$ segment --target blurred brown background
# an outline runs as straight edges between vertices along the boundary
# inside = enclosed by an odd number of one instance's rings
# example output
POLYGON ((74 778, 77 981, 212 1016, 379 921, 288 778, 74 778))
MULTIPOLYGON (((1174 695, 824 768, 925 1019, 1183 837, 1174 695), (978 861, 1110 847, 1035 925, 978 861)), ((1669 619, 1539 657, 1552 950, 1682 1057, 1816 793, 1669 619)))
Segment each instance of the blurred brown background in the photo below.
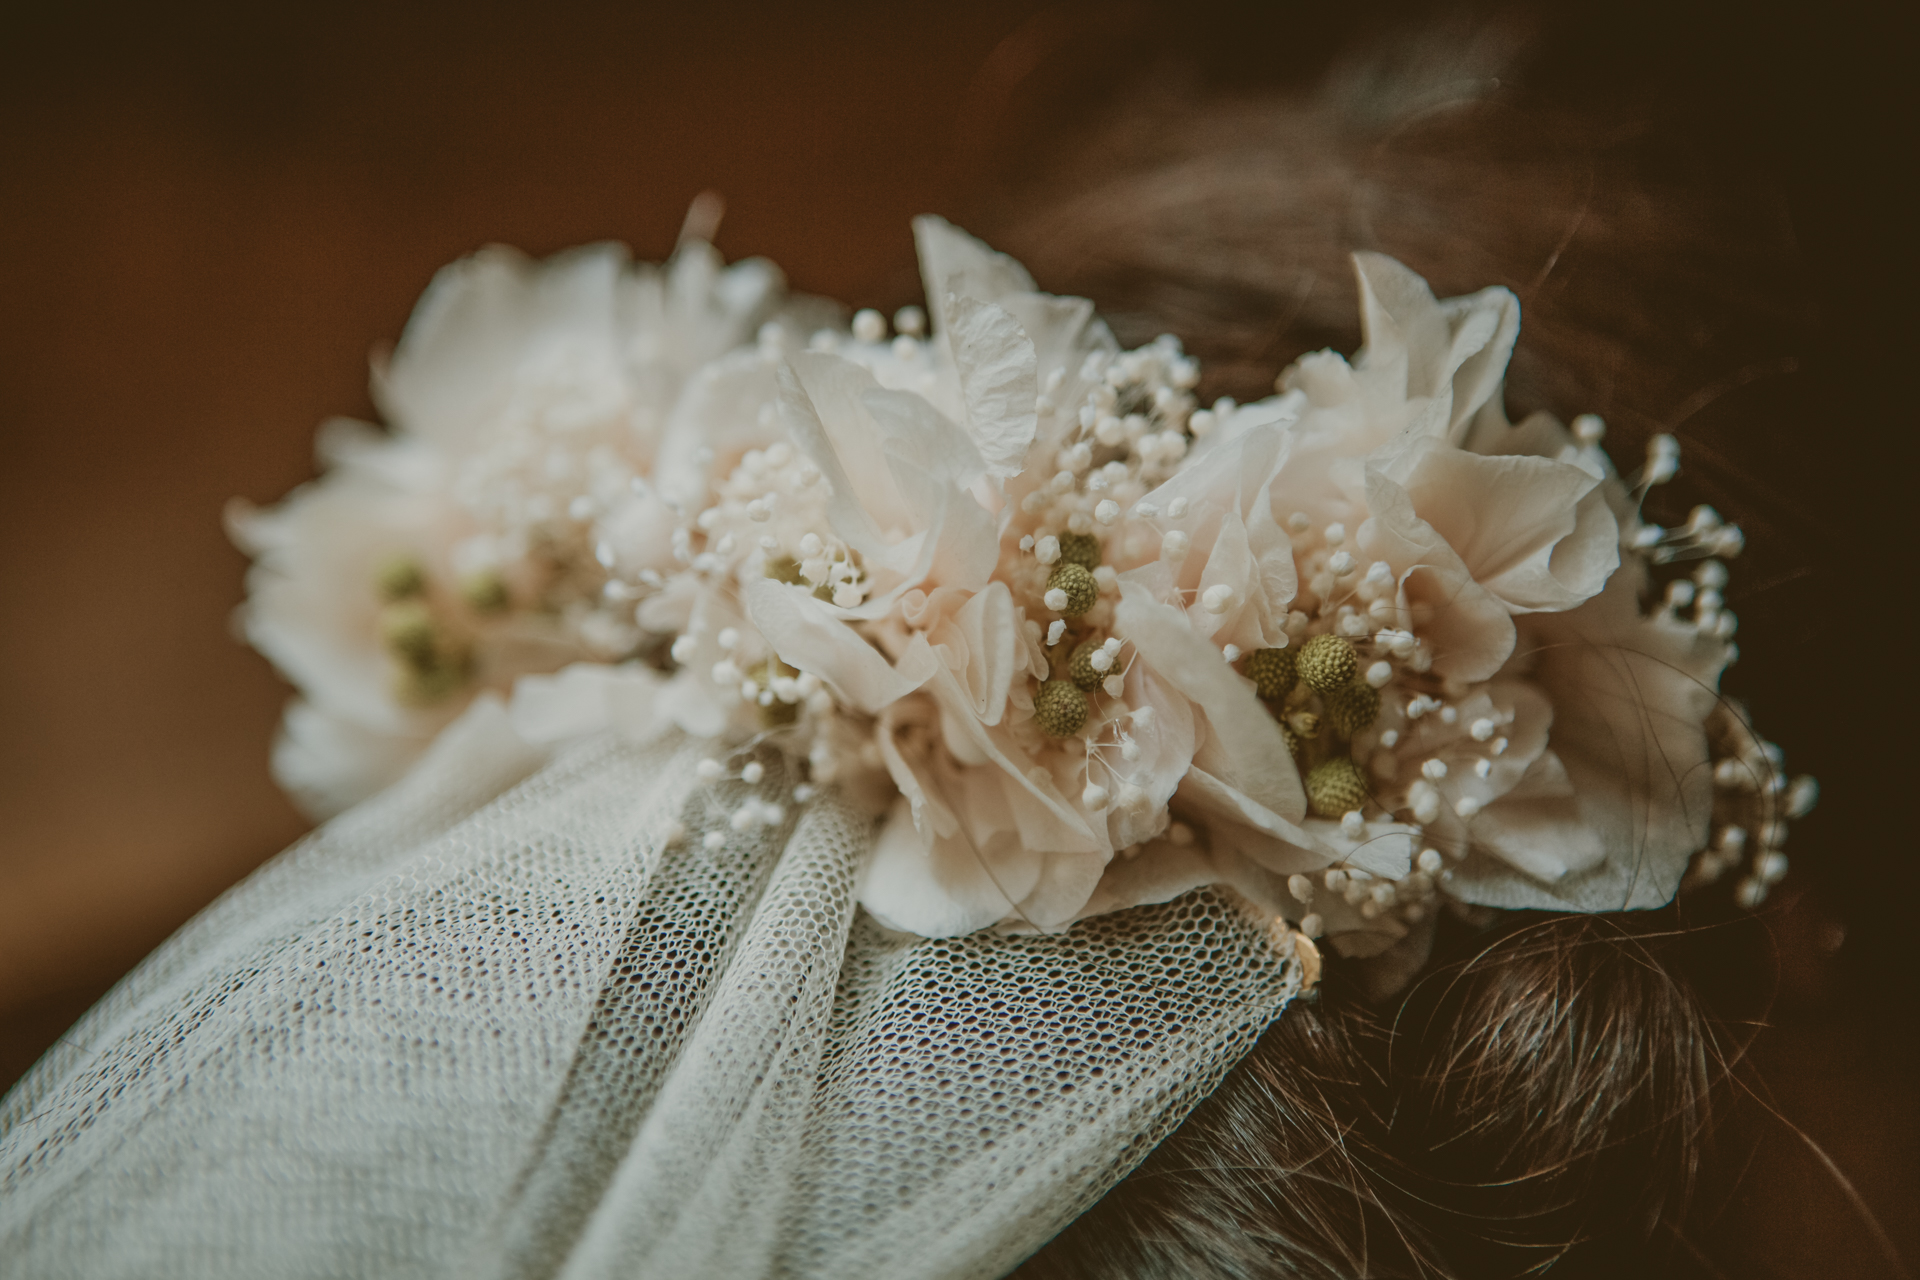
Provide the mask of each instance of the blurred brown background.
MULTIPOLYGON (((1135 76, 1162 92, 1230 95, 1311 78, 1338 50, 1435 21, 1432 6, 1045 5, 1008 0, 967 5, 709 6, 687 12, 618 5, 254 8, 12 5, 0 19, 0 754, 0 1088, 13 1079, 123 971, 188 916, 304 829, 266 775, 267 748, 287 688, 227 631, 244 565, 219 526, 229 496, 269 502, 312 475, 312 428, 332 413, 370 416, 365 361, 372 344, 393 339, 434 269, 485 242, 539 253, 610 237, 655 260, 669 251, 690 198, 708 188, 726 195, 722 250, 772 257, 799 288, 888 309, 915 298, 908 218, 941 211, 1029 256, 1042 285, 1101 294, 1098 271, 1050 244, 1025 211, 1074 194, 1048 188, 1045 165, 1091 116, 1125 106, 1135 76)), ((1534 5, 1482 11, 1519 22, 1546 50, 1531 74, 1573 96, 1635 86, 1638 120, 1681 129, 1775 190, 1802 261, 1809 322, 1793 330, 1804 456, 1761 459, 1752 478, 1780 528, 1813 531, 1787 586, 1742 612, 1748 659, 1731 682, 1828 791, 1796 854, 1823 852, 1774 919, 1789 964, 1756 1051, 1782 1122, 1749 1118, 1760 1152, 1746 1182, 1715 1210, 1713 1275, 1898 1274, 1844 1186, 1794 1129, 1827 1151, 1909 1258, 1918 1250, 1911 827, 1899 807, 1913 721, 1895 701, 1911 641, 1897 564, 1910 554, 1895 453, 1911 429, 1910 217, 1898 197, 1915 142, 1897 58, 1910 36, 1872 6, 1803 12, 1732 6, 1534 5), (1801 973, 1792 958, 1822 952, 1836 925, 1848 931, 1837 962, 1801 973)))

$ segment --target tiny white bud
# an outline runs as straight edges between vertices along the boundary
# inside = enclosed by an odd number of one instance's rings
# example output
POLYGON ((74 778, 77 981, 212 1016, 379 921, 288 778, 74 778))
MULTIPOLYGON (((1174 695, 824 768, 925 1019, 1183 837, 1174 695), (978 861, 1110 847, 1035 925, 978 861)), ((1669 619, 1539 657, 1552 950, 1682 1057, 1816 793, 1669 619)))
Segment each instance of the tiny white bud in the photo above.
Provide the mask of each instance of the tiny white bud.
POLYGON ((1232 588, 1225 584, 1217 584, 1203 591, 1201 598, 1202 607, 1209 613, 1217 615, 1225 613, 1234 603, 1235 594, 1232 588))
POLYGON ((1167 513, 1170 518, 1177 519, 1184 518, 1189 512, 1189 500, 1184 497, 1176 497, 1169 502, 1167 513))
POLYGON ((1463 796, 1454 804, 1454 809, 1457 815, 1463 819, 1472 819, 1480 810, 1483 804, 1480 800, 1472 796, 1463 796))
POLYGON ((1233 663, 1239 659, 1242 652, 1237 645, 1229 643, 1222 648, 1223 659, 1228 663, 1233 663))
POLYGON ((1061 551, 1058 537, 1050 534, 1038 539, 1034 547, 1034 553, 1038 562, 1044 565, 1054 564, 1060 559, 1061 551))
POLYGON ((759 761, 751 761, 741 769, 741 779, 750 784, 757 784, 763 780, 765 772, 764 767, 759 761))
POLYGON ((1348 552, 1342 549, 1330 557, 1327 568, 1337 577, 1344 577, 1353 573, 1357 568, 1357 560, 1348 552))
POLYGON ((1310 879, 1302 874, 1296 873, 1288 877, 1287 883, 1290 894, 1298 901, 1304 905, 1310 905, 1313 900, 1314 892, 1314 887, 1310 879))
POLYGON ((1029 534, 1022 537, 1019 542, 1019 547, 1022 552, 1027 552, 1032 550, 1035 545, 1035 540, 1033 536, 1029 534))
POLYGON ((1340 547, 1346 539, 1346 529, 1344 523, 1335 522, 1325 526, 1324 537, 1329 547, 1340 547))
POLYGON ((1116 673, 1106 677, 1102 684, 1102 688, 1108 695, 1116 698, 1121 697, 1124 691, 1125 683, 1124 676, 1116 673))
POLYGON ((1785 798, 1785 807, 1788 817, 1796 819, 1804 816, 1812 810, 1818 800, 1819 792, 1819 785, 1816 779, 1806 775, 1802 775, 1791 782, 1785 798))
POLYGON ((1400 737, 1399 730, 1389 728, 1380 734, 1380 742, 1383 747, 1392 748, 1398 744, 1400 737))
POLYGON ((1109 801, 1109 794, 1105 788, 1095 784, 1089 783, 1082 792, 1081 799, 1084 806, 1090 810, 1098 811, 1106 808, 1109 801))
POLYGON ((1599 444, 1605 436, 1605 423, 1598 415, 1584 414, 1576 417, 1571 424, 1572 434, 1577 442, 1585 446, 1594 446, 1599 444))
POLYGON ((796 803, 804 804, 811 800, 817 793, 816 787, 810 783, 800 783, 793 788, 792 797, 796 803))
POLYGON ((1103 646, 1088 656, 1089 665, 1097 672, 1105 672, 1112 668, 1114 654, 1103 646))
POLYGON ((717 760, 710 757, 701 759, 696 766, 696 773, 699 779, 708 782, 717 781, 724 777, 726 772, 724 766, 717 760))
POLYGON ((825 546, 817 533, 809 532, 802 537, 799 544, 799 548, 803 557, 810 558, 821 556, 825 546))
POLYGON ((894 315, 894 327, 902 334, 918 338, 926 332, 926 314, 919 306, 909 305, 899 309, 894 315))
POLYGON ((738 645, 740 637, 738 630, 732 627, 726 627, 721 630, 716 637, 716 642, 723 651, 731 651, 738 645))
POLYGON ((1046 591, 1043 598, 1043 602, 1048 609, 1058 613, 1063 610, 1069 605, 1069 596, 1063 589, 1054 588, 1046 591))
POLYGON ((858 310, 853 318, 852 331, 855 338, 862 343, 879 343, 886 335, 887 322, 880 312, 870 308, 858 310))
POLYGON ((692 660, 696 654, 698 643, 695 637, 690 634, 682 634, 674 640, 669 651, 672 658, 676 663, 684 665, 692 660))
POLYGON ((1365 832, 1364 818, 1359 810, 1350 810, 1343 815, 1340 821, 1342 835, 1349 840, 1358 840, 1364 836, 1365 832))
POLYGON ((1426 848, 1418 856, 1417 865, 1420 870, 1430 875, 1437 874, 1443 867, 1444 861, 1438 850, 1431 848, 1426 848))
POLYGON ((1065 630, 1066 624, 1064 620, 1056 619, 1049 624, 1045 643, 1050 647, 1058 644, 1065 630))
POLYGON ((1163 535, 1161 545, 1163 558, 1176 561, 1184 558, 1190 548, 1190 539, 1188 534, 1180 530, 1172 530, 1163 535))
POLYGON ((1328 890, 1334 892, 1339 892, 1345 888, 1348 880, 1346 873, 1337 868, 1327 870, 1323 878, 1324 887, 1328 890))
POLYGON ((741 673, 737 665, 731 659, 722 659, 714 664, 711 673, 714 683, 724 685, 733 683, 740 678, 741 673))
POLYGON ((1094 513, 1095 520, 1102 525, 1111 525, 1117 520, 1120 514, 1119 504, 1111 499, 1103 499, 1095 506, 1094 513))
POLYGON ((1084 471, 1091 465, 1092 457, 1092 448, 1084 441, 1074 445, 1068 450, 1066 459, 1068 468, 1074 472, 1084 471))
POLYGON ((716 829, 707 833, 703 838, 702 843, 705 849, 712 851, 717 851, 725 845, 725 835, 716 829))
POLYGON ((1429 780, 1436 781, 1443 779, 1448 776, 1449 770, 1445 762, 1437 758, 1430 758, 1421 765, 1421 774, 1429 780))
POLYGON ((1383 660, 1372 663, 1367 669, 1365 675, 1366 682, 1375 689, 1383 688, 1392 678, 1392 669, 1389 663, 1383 660))

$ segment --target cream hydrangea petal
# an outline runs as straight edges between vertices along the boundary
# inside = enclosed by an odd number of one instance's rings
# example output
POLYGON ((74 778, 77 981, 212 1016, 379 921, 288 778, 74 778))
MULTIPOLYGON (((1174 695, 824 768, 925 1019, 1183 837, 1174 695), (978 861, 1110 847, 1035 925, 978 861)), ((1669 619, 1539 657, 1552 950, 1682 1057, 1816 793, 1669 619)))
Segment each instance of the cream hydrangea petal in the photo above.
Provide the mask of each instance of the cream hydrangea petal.
POLYGON ((864 403, 865 393, 878 387, 870 372, 847 360, 815 353, 800 353, 778 371, 781 416, 790 435, 824 475, 831 491, 827 510, 836 533, 867 556, 881 556, 891 544, 883 532, 907 533, 918 526, 914 514, 898 489, 885 450, 885 433, 864 403))
POLYGON ((1417 440, 1377 465, 1405 490, 1415 512, 1446 540, 1476 580, 1515 612, 1568 610, 1598 592, 1619 563, 1618 528, 1593 475, 1576 466, 1523 455, 1480 456, 1428 439, 1417 440))
POLYGON ((1002 479, 1019 473, 1033 441, 1037 424, 1037 361, 1034 345, 1011 315, 999 307, 972 297, 952 297, 945 302, 946 333, 959 377, 968 431, 990 475, 1002 479))
POLYGON ((934 662, 923 641, 895 666, 844 621, 844 614, 817 600, 805 589, 764 578, 747 586, 742 594, 752 624, 785 663, 828 682, 844 700, 871 714, 921 687, 932 674, 934 662))
POLYGON ((946 317, 945 300, 949 295, 996 303, 1009 294, 1036 292, 1036 285, 1030 274, 1014 258, 995 250, 936 215, 920 215, 912 221, 925 296, 935 317, 946 317))
POLYGON ((325 820, 382 791, 406 773, 434 741, 431 734, 413 735, 373 730, 300 698, 288 703, 272 748, 271 769, 274 779, 305 815, 316 821, 325 820))
POLYGON ((1408 399, 1428 399, 1435 405, 1431 431, 1456 444, 1482 405, 1496 396, 1518 334, 1520 306, 1511 291, 1497 287, 1440 303, 1422 277, 1391 258, 1373 252, 1353 256, 1360 285, 1365 348, 1355 363, 1375 385, 1402 391, 1408 399))
POLYGON ((1157 602, 1135 582, 1122 582, 1122 600, 1116 611, 1116 629, 1133 641, 1142 659, 1153 666, 1163 680, 1191 700, 1207 721, 1208 768, 1254 804, 1290 822, 1298 820, 1306 811, 1305 793, 1279 727, 1244 680, 1225 664, 1219 651, 1195 634, 1180 611, 1157 602))
POLYGON ((1445 538, 1417 514, 1408 493, 1377 468, 1369 468, 1365 481, 1369 515, 1357 532, 1357 543, 1368 559, 1387 562, 1398 584, 1399 625, 1414 627, 1434 651, 1433 669, 1442 676, 1472 682, 1486 679, 1499 669, 1513 651, 1517 633, 1507 607, 1478 582, 1445 538))
POLYGON ((576 383, 575 394, 591 398, 597 408, 624 412, 624 382, 616 336, 616 294, 628 257, 620 246, 602 244, 575 249, 539 264, 508 248, 492 247, 442 269, 425 291, 389 361, 375 372, 374 394, 386 417, 401 429, 453 445, 492 428, 514 397, 518 376, 561 366, 576 383))
POLYGON ((414 555, 433 569, 448 573, 447 552, 469 529, 469 520, 445 497, 436 458, 418 441, 357 439, 351 463, 296 491, 271 511, 237 505, 228 510, 229 531, 256 559, 247 576, 248 598, 237 615, 250 644, 269 658, 311 700, 369 730, 415 736, 432 733, 457 714, 459 706, 416 709, 399 704, 391 694, 396 669, 378 642, 381 601, 372 586, 381 564, 398 555, 414 555))
POLYGON ((933 698, 918 694, 891 705, 880 713, 879 740, 884 761, 906 801, 905 814, 898 807, 861 872, 857 890, 864 905, 884 922, 928 936, 953 936, 1005 920, 1040 928, 1058 928, 1072 920, 1094 889, 1110 851, 1061 796, 1044 768, 1023 771, 997 731, 989 732, 960 705, 964 695, 944 669, 932 681, 933 698), (942 753, 926 735, 936 727, 942 747, 956 737, 966 749, 959 759, 942 753), (903 738, 918 743, 903 750, 903 738))
POLYGON ((1388 819, 1375 818, 1364 821, 1359 836, 1349 836, 1339 822, 1309 817, 1301 824, 1304 831, 1322 846, 1333 851, 1342 866, 1356 867, 1377 878, 1397 880, 1410 873, 1414 857, 1422 846, 1422 828, 1388 819))
POLYGON ((1014 682, 1025 670, 1026 660, 1018 630, 1018 612, 1006 583, 996 581, 969 597, 964 605, 929 633, 931 649, 946 656, 945 665, 957 676, 972 713, 983 725, 997 725, 1003 717, 1014 682))
POLYGON ((1130 907, 1169 901, 1192 890, 1228 880, 1210 848, 1197 842, 1179 846, 1170 840, 1160 839, 1147 843, 1136 855, 1114 859, 1106 866, 1098 884, 1077 918, 1085 919, 1130 907))
POLYGON ((748 449, 763 447, 782 437, 781 425, 763 412, 779 399, 778 363, 757 351, 736 351, 701 367, 687 380, 664 423, 652 471, 652 486, 669 502, 691 513, 709 502, 713 477, 726 475, 748 449))
POLYGON ((1692 853, 1706 842, 1713 794, 1704 724, 1718 702, 1716 683, 1727 656, 1727 645, 1669 618, 1640 615, 1637 565, 1618 571, 1602 593, 1570 613, 1531 615, 1524 623, 1532 678, 1551 700, 1555 711, 1550 743, 1566 773, 1577 807, 1577 823, 1568 824, 1565 811, 1548 805, 1533 815, 1542 844, 1558 831, 1564 861, 1596 841, 1605 856, 1551 884, 1528 876, 1489 854, 1472 856, 1456 870, 1456 890, 1465 900, 1501 907, 1591 911, 1652 908, 1670 902, 1692 853))
MULTIPOLYGON (((1472 820, 1472 850, 1491 854, 1532 879, 1551 886, 1573 874, 1599 865, 1607 854, 1598 832, 1583 822, 1575 790, 1557 753, 1546 751, 1537 756, 1520 782, 1472 820)), ((1478 859, 1455 870, 1454 886, 1469 901, 1488 870, 1483 860, 1478 859)))

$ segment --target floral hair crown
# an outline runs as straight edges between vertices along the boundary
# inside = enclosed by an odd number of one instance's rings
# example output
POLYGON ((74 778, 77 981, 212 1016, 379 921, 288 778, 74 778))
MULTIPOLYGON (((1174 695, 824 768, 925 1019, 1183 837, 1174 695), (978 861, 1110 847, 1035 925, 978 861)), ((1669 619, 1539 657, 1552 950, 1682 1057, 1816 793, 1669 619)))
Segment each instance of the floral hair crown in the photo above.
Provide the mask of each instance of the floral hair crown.
POLYGON ((341 809, 393 781, 474 699, 504 694, 518 734, 539 745, 611 732, 639 742, 677 731, 713 742, 701 777, 759 782, 775 750, 801 779, 786 806, 756 795, 723 816, 733 831, 778 826, 828 786, 872 812, 879 832, 859 871, 859 901, 884 926, 933 938, 1000 928, 1043 931, 1211 884, 1230 887, 1272 921, 1272 941, 1318 968, 1317 937, 1348 958, 1391 954, 1402 975, 1424 960, 1438 909, 1638 910, 1729 874, 1749 907, 1784 873, 1786 826, 1817 794, 1716 690, 1736 624, 1721 595, 1742 534, 1705 506, 1673 530, 1643 522, 1638 500, 1679 467, 1674 437, 1654 436, 1638 473, 1616 473, 1597 418, 1507 420, 1500 395, 1520 310, 1505 288, 1439 301, 1416 274, 1380 254, 1356 255, 1364 345, 1352 362, 1328 350, 1300 358, 1258 403, 1196 402, 1200 368, 1172 336, 1123 351, 1087 301, 1041 294, 1021 266, 934 217, 915 223, 928 304, 885 317, 786 293, 777 270, 688 241, 659 269, 599 245, 539 263, 491 249, 440 273, 374 385, 392 434, 351 422, 322 429, 327 475, 270 511, 236 510, 234 535, 254 556, 246 634, 299 687, 274 756, 278 779, 316 815, 341 809))

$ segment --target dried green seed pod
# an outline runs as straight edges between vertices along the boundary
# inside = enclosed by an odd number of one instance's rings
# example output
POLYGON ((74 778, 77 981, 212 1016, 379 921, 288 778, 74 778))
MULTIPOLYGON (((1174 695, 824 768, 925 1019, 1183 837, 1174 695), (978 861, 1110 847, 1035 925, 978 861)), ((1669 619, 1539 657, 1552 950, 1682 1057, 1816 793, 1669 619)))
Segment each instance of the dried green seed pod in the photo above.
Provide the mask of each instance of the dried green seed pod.
POLYGON ((1098 586, 1090 570, 1079 564, 1060 564, 1048 579, 1045 605, 1065 617, 1078 617, 1089 611, 1098 600, 1098 586))
POLYGON ((1331 694, 1345 686, 1353 679, 1358 665, 1355 650, 1347 639, 1329 633, 1311 637, 1300 650, 1297 660, 1298 677, 1310 687, 1323 695, 1331 694))
POLYGON ((1349 738, 1371 726, 1378 714, 1381 703, 1379 692, 1363 680, 1355 680, 1327 697, 1326 702, 1328 719, 1337 734, 1344 738, 1349 738))
POLYGON ((1090 639, 1083 642, 1073 650, 1069 663, 1069 673, 1073 683, 1080 690, 1090 692, 1102 683, 1107 673, 1093 668, 1092 656, 1105 648, 1101 639, 1090 639))
POLYGON ((402 701, 415 706, 432 706, 449 698, 466 686, 471 674, 471 662, 465 653, 435 654, 423 663, 415 664, 410 660, 398 683, 398 694, 402 701))
POLYGON ((1059 534, 1060 564, 1077 564, 1090 572, 1100 564, 1102 550, 1100 540, 1092 534, 1068 533, 1059 534))
POLYGON ((438 637, 438 628, 431 612, 423 601, 415 599, 392 603, 382 610, 380 619, 381 637, 386 648, 397 657, 416 670, 425 670, 434 664, 438 637))
POLYGON ((1254 681, 1259 696, 1265 699, 1280 699, 1293 689, 1297 680, 1297 661, 1295 652, 1289 648, 1267 648, 1257 650, 1248 656, 1243 667, 1244 674, 1254 681))
POLYGON ((385 561, 375 571, 375 587, 381 598, 390 603, 423 595, 426 589, 425 569, 415 557, 400 554, 385 561))
POLYGON ((1088 702, 1084 694, 1071 681, 1054 679, 1041 684, 1034 697, 1035 718, 1044 732, 1052 737, 1060 738, 1074 735, 1083 727, 1088 716, 1088 702))
POLYGON ((466 604, 476 612, 487 614, 503 612, 510 606, 510 596, 506 583, 499 573, 494 571, 486 571, 467 578, 461 585, 461 595, 466 604))
POLYGON ((1350 811, 1363 809, 1368 801, 1368 793, 1364 778, 1358 766, 1349 758, 1342 756, 1324 761, 1309 772, 1304 783, 1311 812, 1321 818, 1338 819, 1350 811))

